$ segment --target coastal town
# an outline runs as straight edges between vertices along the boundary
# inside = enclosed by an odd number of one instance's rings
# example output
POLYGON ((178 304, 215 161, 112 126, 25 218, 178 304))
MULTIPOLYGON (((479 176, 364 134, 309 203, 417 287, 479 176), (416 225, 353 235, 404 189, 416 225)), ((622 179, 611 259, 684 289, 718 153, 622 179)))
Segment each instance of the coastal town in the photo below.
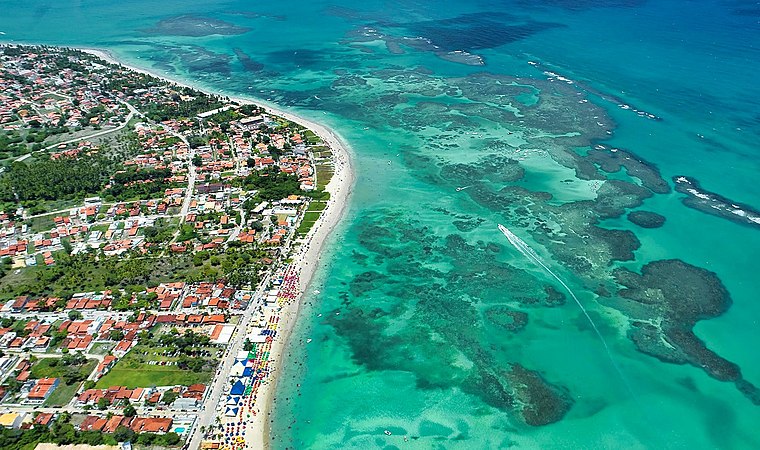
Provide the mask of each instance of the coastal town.
POLYGON ((316 125, 243 101, 209 94, 116 64, 91 52, 50 47, 0 46, 0 405, 0 448, 21 448, 39 442, 140 447, 227 449, 262 448, 266 413, 274 384, 273 373, 315 263, 308 266, 341 212, 350 186, 347 157, 336 138, 316 125))

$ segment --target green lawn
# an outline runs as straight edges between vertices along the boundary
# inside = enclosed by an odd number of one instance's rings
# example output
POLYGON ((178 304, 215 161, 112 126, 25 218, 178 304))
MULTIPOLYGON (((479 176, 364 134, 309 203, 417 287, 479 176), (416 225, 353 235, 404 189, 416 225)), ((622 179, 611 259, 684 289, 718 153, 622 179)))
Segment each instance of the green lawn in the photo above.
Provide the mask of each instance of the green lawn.
MULTIPOLYGON (((70 385, 65 383, 61 378, 71 366, 63 364, 60 358, 41 358, 33 364, 31 371, 31 375, 34 379, 49 377, 60 378, 60 384, 44 403, 44 406, 65 406, 73 398, 80 386, 82 382, 76 382, 70 385)), ((85 364, 77 368, 82 378, 85 378, 90 375, 99 362, 95 359, 91 359, 85 364)))
POLYGON ((55 226, 54 220, 55 214, 45 215, 28 219, 27 224, 30 230, 34 232, 39 232, 48 231, 55 226))
MULTIPOLYGON (((310 211, 310 210, 304 213, 304 217, 299 226, 297 230, 297 234, 303 235, 307 234, 314 225, 321 215, 321 211, 310 211)), ((311 203, 314 204, 314 202, 311 203)), ((311 204, 310 207, 311 210, 311 204)))
POLYGON ((316 164, 317 189, 322 191, 325 187, 331 180, 334 174, 334 170, 331 165, 323 164, 316 164))
MULTIPOLYGON (((207 384, 211 379, 213 369, 199 372, 194 372, 190 370, 183 370, 174 365, 161 366, 148 363, 152 361, 161 361, 174 362, 180 358, 165 356, 164 352, 173 352, 170 348, 145 344, 138 344, 126 355, 103 377, 96 384, 96 388, 107 388, 113 386, 125 386, 129 388, 178 385, 189 385, 199 383, 207 384)), ((217 347, 204 347, 213 354, 221 350, 217 347)))
POLYGON ((59 385, 46 401, 44 402, 43 406, 47 407, 60 406, 66 406, 76 394, 81 384, 82 383, 76 383, 72 385, 68 385, 62 382, 59 385))
POLYGON ((305 220, 300 223, 300 224, 297 230, 297 233, 301 235, 306 235, 314 225, 317 222, 313 221, 309 221, 305 220))
MULTIPOLYGON (((62 363, 61 358, 41 358, 32 366, 31 373, 31 378, 37 379, 50 377, 57 378, 62 377, 70 366, 68 366, 62 363)), ((97 365, 98 361, 94 359, 90 359, 86 364, 80 366, 79 371, 84 377, 89 376, 97 365)))
POLYGON ((313 153, 315 158, 328 158, 332 156, 332 153, 328 147, 324 145, 315 145, 310 148, 311 152, 313 153))
POLYGON ((317 144, 321 142, 321 140, 315 133, 310 130, 306 129, 302 134, 302 135, 304 139, 308 144, 313 145, 317 144))
POLYGON ((326 202, 318 201, 312 201, 309 205, 307 211, 322 211, 326 208, 327 204, 326 202))
POLYGON ((90 227, 90 231, 99 231, 103 233, 105 233, 108 229, 108 225, 102 224, 98 225, 95 225, 90 227))
POLYGON ((211 379, 212 372, 196 372, 181 370, 173 366, 155 366, 144 364, 135 369, 119 368, 118 365, 112 369, 96 383, 96 388, 103 389, 113 386, 125 386, 131 389, 139 387, 146 388, 154 386, 189 385, 199 383, 208 384, 211 379))
POLYGON ((44 358, 39 360, 32 366, 31 373, 31 377, 34 378, 59 377, 63 375, 66 367, 60 360, 60 358, 44 358))

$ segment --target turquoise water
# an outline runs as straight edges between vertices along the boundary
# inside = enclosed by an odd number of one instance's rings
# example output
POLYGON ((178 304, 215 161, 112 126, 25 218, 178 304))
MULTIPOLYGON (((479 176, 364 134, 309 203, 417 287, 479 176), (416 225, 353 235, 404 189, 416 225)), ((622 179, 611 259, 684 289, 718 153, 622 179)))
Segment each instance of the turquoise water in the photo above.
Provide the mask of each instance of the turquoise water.
POLYGON ((600 7, 589 1, 430 2, 426 1, 322 2, 282 1, 267 6, 240 1, 192 3, 173 1, 1 3, 6 13, 0 23, 5 40, 102 47, 127 60, 212 89, 271 101, 333 127, 354 149, 358 180, 346 219, 332 238, 313 286, 292 341, 273 416, 273 445, 282 448, 758 448, 760 363, 757 357, 759 227, 685 205, 671 178, 688 175, 728 202, 760 210, 759 164, 760 103, 758 34, 760 11, 754 2, 734 0, 696 2, 617 0, 600 7), (560 283, 530 258, 517 251, 495 226, 500 222, 521 238, 578 298, 599 331, 600 337, 560 283), (231 35, 189 36, 205 26, 196 18, 165 21, 187 13, 251 29, 227 28, 231 35), (648 229, 630 222, 628 212, 649 211, 665 217, 663 226, 648 229), (456 49, 482 56, 485 66, 466 66, 456 49))

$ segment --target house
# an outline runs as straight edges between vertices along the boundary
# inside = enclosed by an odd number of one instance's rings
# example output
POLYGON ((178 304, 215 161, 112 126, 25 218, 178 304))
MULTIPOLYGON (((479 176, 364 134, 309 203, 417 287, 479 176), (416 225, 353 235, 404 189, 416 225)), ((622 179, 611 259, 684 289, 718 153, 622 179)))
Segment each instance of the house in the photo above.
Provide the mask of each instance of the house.
POLYGON ((101 431, 105 425, 107 421, 105 418, 101 418, 96 416, 87 416, 81 424, 80 423, 79 429, 82 431, 101 431))
POLYGON ((27 413, 6 413, 1 415, 0 416, 0 426, 11 429, 19 429, 27 413))
POLYGON ((46 427, 52 422, 54 418, 54 414, 52 413, 40 413, 35 419, 33 423, 35 427, 36 426, 46 427))
POLYGON ((199 404, 199 400, 195 398, 189 397, 180 397, 175 400, 172 404, 172 408, 180 410, 188 410, 197 408, 199 404))
POLYGON ((165 433, 170 430, 173 422, 173 418, 155 418, 152 417, 148 418, 135 418, 130 425, 130 428, 137 433, 149 432, 150 433, 165 433))
POLYGON ((96 377, 99 378, 106 374, 109 369, 114 365, 117 360, 116 356, 110 355, 106 355, 96 368, 96 377))
POLYGON ((27 396, 27 403, 42 403, 49 397, 58 386, 61 381, 57 378, 43 378, 38 380, 32 388, 27 396))
POLYGON ((124 356, 132 347, 137 342, 133 340, 129 340, 125 338, 120 341, 112 351, 113 354, 120 357, 124 356))

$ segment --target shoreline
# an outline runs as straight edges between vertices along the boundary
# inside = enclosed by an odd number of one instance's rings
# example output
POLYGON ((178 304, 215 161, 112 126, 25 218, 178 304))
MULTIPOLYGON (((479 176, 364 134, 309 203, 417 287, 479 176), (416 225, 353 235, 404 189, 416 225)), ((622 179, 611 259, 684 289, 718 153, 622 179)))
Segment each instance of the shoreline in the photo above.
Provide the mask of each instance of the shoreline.
POLYGON ((270 355, 271 370, 265 382, 258 387, 257 400, 263 403, 257 407, 259 411, 250 421, 245 434, 254 448, 268 449, 270 445, 270 421, 274 400, 274 392, 277 388, 284 350, 289 341, 298 319, 302 301, 318 267, 319 256, 328 238, 345 216, 355 181, 355 174, 352 168, 352 157, 350 148, 341 136, 328 127, 279 108, 267 102, 240 96, 231 96, 221 91, 217 93, 191 84, 184 80, 180 81, 147 69, 135 67, 120 60, 107 50, 92 48, 83 48, 71 47, 97 57, 111 63, 179 85, 213 95, 221 95, 241 104, 252 104, 262 107, 268 112, 303 126, 312 131, 324 141, 331 149, 334 168, 334 173, 330 182, 324 189, 331 194, 327 206, 318 220, 306 236, 292 257, 291 269, 298 273, 298 296, 291 302, 284 306, 281 312, 281 332, 272 344, 270 355))

